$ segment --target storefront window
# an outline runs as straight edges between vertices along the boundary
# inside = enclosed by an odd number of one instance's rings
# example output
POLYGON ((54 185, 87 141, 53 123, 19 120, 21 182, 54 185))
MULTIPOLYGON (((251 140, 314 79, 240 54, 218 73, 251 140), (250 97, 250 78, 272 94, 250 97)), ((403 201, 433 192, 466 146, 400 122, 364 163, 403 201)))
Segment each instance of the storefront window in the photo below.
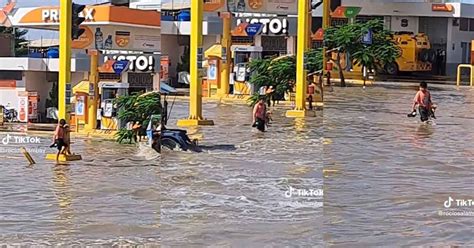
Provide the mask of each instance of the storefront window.
POLYGON ((22 80, 22 72, 20 71, 1 71, 0 74, 0 80, 22 80))
POLYGON ((120 81, 121 79, 121 75, 113 73, 99 73, 99 78, 100 80, 111 81, 120 81))
POLYGON ((469 29, 469 19, 465 18, 461 18, 460 21, 460 31, 468 31, 469 29))
POLYGON ((287 49, 287 41, 286 37, 282 36, 262 36, 261 42, 262 42, 263 51, 281 52, 286 53, 287 49))
POLYGON ((474 31, 474 19, 469 19, 469 31, 474 31))
POLYGON ((232 44, 236 45, 239 44, 252 44, 254 43, 254 39, 253 37, 241 36, 232 36, 232 44))
POLYGON ((153 89, 153 74, 149 73, 130 73, 132 72, 128 73, 128 82, 130 86, 130 91, 134 91, 135 92, 151 90, 153 89))

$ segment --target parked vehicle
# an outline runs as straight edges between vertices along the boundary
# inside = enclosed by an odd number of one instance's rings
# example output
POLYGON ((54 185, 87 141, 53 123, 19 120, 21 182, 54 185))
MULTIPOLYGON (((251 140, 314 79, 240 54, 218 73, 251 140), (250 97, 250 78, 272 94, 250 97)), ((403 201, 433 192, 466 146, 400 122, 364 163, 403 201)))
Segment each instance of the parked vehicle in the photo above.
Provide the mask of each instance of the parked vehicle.
POLYGON ((149 145, 156 151, 160 154, 163 147, 170 150, 177 150, 199 152, 203 151, 198 147, 197 141, 192 141, 187 134, 187 130, 175 129, 167 129, 166 127, 169 117, 169 113, 171 112, 173 105, 168 113, 168 103, 166 99, 166 95, 164 95, 163 113, 160 115, 151 115, 147 129, 147 135, 151 141, 149 145))
POLYGON ((10 108, 0 105, 0 106, 3 110, 3 118, 8 122, 18 122, 18 113, 14 108, 10 108))
POLYGON ((385 65, 385 72, 390 75, 396 75, 400 72, 418 72, 427 71, 427 72, 432 70, 432 64, 436 62, 437 58, 436 50, 432 49, 430 41, 428 36, 422 33, 416 34, 409 32, 397 32, 394 36, 394 40, 399 47, 401 52, 400 57, 393 63, 385 65))

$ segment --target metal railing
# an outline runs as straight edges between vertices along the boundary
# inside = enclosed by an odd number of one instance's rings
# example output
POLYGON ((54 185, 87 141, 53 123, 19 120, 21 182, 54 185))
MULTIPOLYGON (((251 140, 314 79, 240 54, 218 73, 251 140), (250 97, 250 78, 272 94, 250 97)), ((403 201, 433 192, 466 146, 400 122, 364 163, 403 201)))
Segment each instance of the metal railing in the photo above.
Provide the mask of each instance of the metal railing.
POLYGON ((459 64, 457 70, 457 84, 458 88, 460 86, 461 78, 461 72, 462 68, 469 68, 470 70, 470 86, 472 87, 474 83, 474 66, 469 64, 459 64))

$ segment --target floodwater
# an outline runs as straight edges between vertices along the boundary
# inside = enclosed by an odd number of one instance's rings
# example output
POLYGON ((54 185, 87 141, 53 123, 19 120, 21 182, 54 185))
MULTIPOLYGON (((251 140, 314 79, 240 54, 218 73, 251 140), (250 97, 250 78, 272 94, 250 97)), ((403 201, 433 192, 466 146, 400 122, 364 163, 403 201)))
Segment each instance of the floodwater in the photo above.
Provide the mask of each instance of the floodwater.
MULTIPOLYGON (((316 191, 322 189, 322 112, 316 117, 298 121, 284 118, 284 109, 276 109, 273 115, 274 123, 265 134, 252 131, 250 108, 245 106, 220 105, 211 102, 204 107, 205 117, 215 121, 215 126, 189 130, 195 135, 203 138, 200 144, 206 150, 202 153, 176 152, 165 152, 161 158, 132 146, 119 145, 109 141, 74 140, 73 152, 83 155, 83 161, 70 162, 66 166, 43 160, 42 150, 32 152, 36 165, 30 167, 18 152, 2 151, 7 157, 1 160, 0 189, 0 244, 37 245, 112 245, 143 244, 153 246, 193 247, 206 246, 225 247, 234 246, 241 247, 293 245, 322 245, 322 196, 315 194, 302 196, 295 193, 290 196, 286 194, 290 187, 296 190, 316 191)), ((188 115, 187 106, 177 102, 173 108, 171 124, 188 115)), ((55 151, 47 148, 50 142, 49 137, 42 137, 41 144, 29 144, 24 146, 33 149, 45 149, 49 153, 55 151)), ((10 143, 1 147, 17 151, 21 144, 10 143)), ((0 134, 3 139, 6 134, 0 134)))
MULTIPOLYGON (((159 164, 155 161, 146 161, 134 156, 136 148, 121 146, 111 142, 80 140, 73 140, 74 144, 72 151, 83 155, 83 162, 70 162, 66 165, 57 165, 50 161, 45 161, 43 152, 54 152, 49 146, 51 137, 41 137, 41 144, 29 144, 25 146, 34 150, 30 153, 38 164, 29 167, 26 159, 17 153, 7 153, 7 158, 1 160, 0 189, 0 244, 21 245, 29 246, 36 245, 51 246, 93 245, 146 244, 154 244, 159 242, 160 213, 159 208, 159 164)), ((9 144, 1 146, 14 150, 20 144, 9 144)))
MULTIPOLYGON (((325 110, 317 113, 317 117, 295 120, 284 117, 285 106, 277 107, 273 113, 273 123, 265 134, 251 129, 250 107, 238 105, 207 103, 204 108, 204 116, 215 121, 216 126, 188 129, 192 137, 200 137, 204 153, 165 151, 161 157, 132 145, 120 145, 109 141, 74 139, 73 151, 82 155, 84 160, 61 165, 45 160, 43 152, 54 152, 49 147, 50 137, 41 137, 41 144, 16 144, 13 137, 8 144, 1 144, 0 203, 0 244, 58 246, 89 245, 117 246, 138 244, 153 247, 376 247, 472 245, 474 217, 440 216, 439 211, 445 211, 444 202, 450 198, 472 200, 474 189, 474 133, 474 91, 438 85, 432 89, 433 98, 440 105, 433 125, 421 125, 418 118, 406 118, 416 88, 388 87, 366 88, 336 88, 325 96, 325 110), (17 150, 23 145, 30 149, 37 164, 29 167, 17 150), (324 198, 316 194, 298 194, 298 192, 317 192, 324 189, 324 198)), ((173 108, 170 125, 187 116, 187 105, 178 101, 173 108)), ((474 212, 473 208, 453 208, 447 210, 466 210, 474 212)), ((2 141, 8 134, 0 133, 2 141)))
POLYGON ((436 86, 432 88, 433 101, 439 104, 435 125, 421 125, 419 118, 406 118, 411 109, 411 102, 416 92, 416 87, 404 89, 390 87, 358 88, 337 88, 327 96, 324 114, 324 135, 327 140, 324 146, 324 159, 325 169, 330 171, 324 179, 324 222, 325 244, 336 247, 357 247, 446 246, 451 245, 472 246, 474 242, 474 207, 449 209, 470 211, 473 215, 469 216, 440 216, 438 211, 445 211, 444 202, 450 198, 457 199, 473 199, 474 185, 474 92, 468 88, 458 90, 454 87, 436 86))
POLYGON ((262 134, 251 130, 251 109, 245 106, 209 104, 205 111, 205 117, 215 121, 216 128, 203 128, 197 131, 203 134, 204 141, 201 145, 208 146, 208 151, 201 154, 165 154, 160 169, 163 196, 161 206, 162 240, 163 244, 179 247, 201 247, 205 246, 220 247, 261 247, 322 245, 322 207, 318 207, 318 203, 322 203, 322 198, 315 195, 286 197, 285 193, 290 186, 296 189, 316 190, 322 188, 322 113, 317 117, 302 120, 286 119, 283 109, 276 110, 273 115, 274 122, 266 133, 262 134))

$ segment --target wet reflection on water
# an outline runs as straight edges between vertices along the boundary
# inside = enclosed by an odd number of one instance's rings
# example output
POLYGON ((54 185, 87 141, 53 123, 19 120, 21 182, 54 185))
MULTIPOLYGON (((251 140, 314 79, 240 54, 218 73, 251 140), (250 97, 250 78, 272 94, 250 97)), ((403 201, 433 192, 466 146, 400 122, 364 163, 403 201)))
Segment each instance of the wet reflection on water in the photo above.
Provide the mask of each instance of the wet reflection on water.
MULTIPOLYGON (((159 201, 159 186, 158 160, 148 161, 136 156, 137 150, 134 146, 124 146, 106 141, 93 141, 76 139, 72 151, 82 155, 85 160, 58 165, 54 162, 44 160, 45 154, 31 153, 37 164, 33 166, 27 166, 26 160, 20 156, 15 158, 13 154, 8 154, 10 158, 1 161, 2 169, 0 176, 0 243, 5 244, 30 246, 35 245, 51 246, 93 245, 158 244, 160 237, 158 229, 160 216, 159 201)), ((42 144, 27 144, 27 148, 40 147, 51 153, 56 151, 48 148, 50 137, 41 137, 42 144)), ((19 145, 7 144, 11 150, 19 149, 19 145)))
POLYGON ((70 191, 71 187, 70 182, 70 170, 69 166, 65 165, 57 165, 52 168, 53 176, 52 180, 54 186, 53 191, 57 201, 57 205, 59 208, 59 214, 57 218, 57 235, 65 235, 71 234, 73 229, 72 224, 73 226, 74 211, 72 205, 72 196, 70 191))
MULTIPOLYGON (((290 186, 296 189, 318 189, 322 187, 322 125, 322 114, 314 119, 296 120, 284 118, 284 109, 275 110, 274 121, 267 133, 260 133, 251 128, 251 109, 245 106, 206 104, 204 112, 206 117, 214 120, 217 126, 188 129, 192 138, 201 138, 204 153, 174 152, 166 151, 161 158, 132 146, 105 141, 75 139, 72 151, 83 155, 83 161, 60 165, 44 160, 44 154, 32 154, 38 164, 29 168, 18 154, 11 154, 15 159, 3 160, 0 178, 0 243, 31 245, 76 245, 157 244, 182 247, 212 245, 218 246, 299 245, 322 244, 321 226, 322 208, 317 206, 319 198, 299 197, 294 195, 290 198, 284 197, 290 186)), ((182 103, 176 103, 169 126, 173 127, 176 120, 187 116, 187 107, 182 103)), ((41 147, 49 147, 49 137, 44 137, 41 147)), ((55 150, 46 148, 49 153, 55 150)))
MULTIPOLYGON (((322 244, 322 208, 316 204, 322 201, 315 197, 284 197, 290 186, 299 189, 322 189, 322 179, 321 141, 322 135, 322 113, 317 117, 304 120, 295 120, 284 117, 285 109, 278 109, 273 112, 273 122, 266 133, 261 133, 251 128, 251 109, 245 106, 208 104, 204 112, 205 117, 215 121, 216 127, 201 127, 199 132, 203 139, 200 144, 204 146, 204 153, 198 156, 189 153, 181 154, 170 153, 163 156, 161 172, 163 192, 161 221, 163 225, 161 231, 164 245, 183 247, 194 246, 236 247, 279 246, 306 246, 322 244)), ((174 115, 175 117, 186 117, 186 109, 174 115)))
POLYGON ((333 141, 324 145, 324 162, 326 170, 324 184, 325 188, 324 227, 326 243, 343 247, 347 246, 368 247, 439 245, 472 244, 474 217, 440 217, 437 212, 444 209, 443 203, 450 197, 472 199, 474 171, 473 166, 474 122, 472 118, 474 111, 472 103, 474 92, 466 88, 457 90, 453 87, 433 87, 432 92, 433 98, 439 105, 434 126, 419 124, 419 118, 407 118, 416 87, 409 89, 401 89, 374 87, 364 91, 359 88, 336 89, 333 93, 327 95, 324 113, 324 137, 333 141))

